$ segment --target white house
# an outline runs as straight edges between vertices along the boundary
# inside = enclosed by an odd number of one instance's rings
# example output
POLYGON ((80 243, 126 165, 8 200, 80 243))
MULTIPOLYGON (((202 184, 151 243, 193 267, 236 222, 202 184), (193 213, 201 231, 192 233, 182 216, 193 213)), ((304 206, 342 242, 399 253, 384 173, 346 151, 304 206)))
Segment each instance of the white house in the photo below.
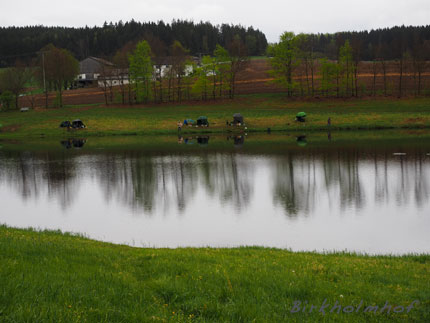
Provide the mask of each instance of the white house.
MULTIPOLYGON (((121 69, 115 68, 113 64, 105 60, 93 57, 89 57, 80 63, 80 68, 81 72, 78 77, 78 82, 86 84, 97 81, 97 85, 100 87, 125 85, 130 83, 129 73, 128 69, 121 69)), ((153 80, 159 80, 167 77, 172 67, 170 63, 171 59, 167 58, 160 58, 153 66, 153 80)), ((189 76, 194 72, 194 68, 192 64, 189 64, 185 66, 184 72, 185 76, 189 76)))

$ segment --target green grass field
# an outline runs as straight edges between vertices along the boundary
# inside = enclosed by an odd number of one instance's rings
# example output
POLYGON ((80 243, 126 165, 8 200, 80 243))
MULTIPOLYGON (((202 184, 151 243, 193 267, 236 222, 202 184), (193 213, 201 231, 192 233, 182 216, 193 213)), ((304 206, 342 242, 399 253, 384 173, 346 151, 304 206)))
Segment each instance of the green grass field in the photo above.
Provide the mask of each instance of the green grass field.
POLYGON ((334 254, 298 253, 283 250, 259 248, 216 249, 212 248, 160 249, 142 249, 93 241, 85 238, 57 232, 40 232, 16 229, 0 226, 0 322, 250 322, 333 321, 356 322, 406 321, 425 322, 430 320, 430 256, 367 256, 338 253, 334 254), (299 312, 294 313, 294 304, 297 300, 302 302, 299 312), (340 313, 331 310, 337 301, 342 308, 340 313), (414 299, 418 301, 408 313, 406 308, 414 299), (389 314, 387 309, 380 313, 386 302, 392 306, 389 314), (364 312, 368 306, 379 306, 378 310, 364 312), (321 312, 324 300, 330 305, 321 312), (310 304, 318 307, 310 312, 310 304), (308 306, 302 311, 306 301, 308 306), (352 305, 354 312, 344 313, 351 310, 352 305))
POLYGON ((91 105, 66 107, 61 109, 40 110, 23 113, 12 111, 0 113, 0 122, 3 126, 0 130, 0 138, 84 136, 171 134, 177 133, 177 122, 189 118, 196 119, 203 114, 209 118, 210 128, 185 127, 181 133, 227 133, 233 131, 245 131, 243 127, 239 129, 226 126, 226 121, 231 121, 234 113, 239 111, 244 116, 246 125, 246 132, 257 132, 266 131, 268 127, 273 131, 308 131, 327 130, 327 120, 330 116, 332 122, 331 131, 346 130, 402 128, 430 128, 430 98, 393 100, 389 99, 376 99, 326 100, 306 102, 290 100, 281 94, 261 94, 257 95, 241 96, 234 100, 217 101, 205 103, 200 102, 179 104, 170 104, 126 107, 91 105), (62 120, 72 120, 77 118, 81 119, 87 125, 87 129, 68 133, 58 127, 62 120), (306 123, 294 122, 296 112, 305 111, 308 115, 306 123))

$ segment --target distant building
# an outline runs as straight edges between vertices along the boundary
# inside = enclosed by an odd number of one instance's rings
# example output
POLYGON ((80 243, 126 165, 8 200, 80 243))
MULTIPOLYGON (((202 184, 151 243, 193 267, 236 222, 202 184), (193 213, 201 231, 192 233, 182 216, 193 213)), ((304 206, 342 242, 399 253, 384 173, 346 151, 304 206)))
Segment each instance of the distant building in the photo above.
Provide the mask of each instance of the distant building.
POLYGON ((107 74, 106 71, 114 68, 114 64, 106 60, 100 58, 94 57, 89 57, 79 62, 79 74, 77 80, 78 85, 82 86, 86 86, 94 84, 98 79, 101 74, 107 74))
MULTIPOLYGON (((154 67, 153 65, 154 74, 154 78, 159 79, 160 77, 163 78, 167 77, 172 67, 171 62, 173 60, 172 57, 157 57, 159 58, 155 58, 154 67)), ((194 71, 193 65, 188 63, 185 67, 184 72, 185 76, 187 76, 191 75, 194 71)), ((197 57, 193 57, 192 60, 195 64, 199 65, 199 58, 197 57)))
POLYGON ((129 73, 128 69, 111 68, 105 70, 103 74, 102 72, 98 77, 97 82, 99 87, 107 87, 123 85, 129 84, 129 73))
MULTIPOLYGON (((88 57, 79 63, 80 71, 76 80, 78 88, 97 84, 98 87, 115 86, 129 84, 129 73, 128 69, 124 69, 116 68, 114 64, 106 60, 95 57, 88 57)), ((153 71, 153 80, 159 80, 167 77, 172 67, 171 64, 171 57, 165 57, 163 58, 159 58, 154 62, 153 71)), ((184 72, 186 76, 191 75, 194 71, 193 65, 186 65, 184 72)), ((194 56, 193 61, 198 64, 200 60, 194 56)))

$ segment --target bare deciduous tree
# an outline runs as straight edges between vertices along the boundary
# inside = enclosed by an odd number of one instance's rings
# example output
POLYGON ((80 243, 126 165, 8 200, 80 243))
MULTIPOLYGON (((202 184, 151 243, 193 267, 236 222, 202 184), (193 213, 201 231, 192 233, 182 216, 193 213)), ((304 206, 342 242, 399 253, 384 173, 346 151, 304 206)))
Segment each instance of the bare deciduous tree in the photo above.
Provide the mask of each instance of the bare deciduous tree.
POLYGON ((15 97, 15 108, 19 109, 19 96, 23 93, 25 88, 25 84, 30 80, 30 74, 28 69, 21 61, 17 61, 14 67, 7 68, 1 75, 1 81, 0 79, 1 88, 6 91, 10 91, 15 97))
POLYGON ((171 66, 172 72, 174 77, 176 77, 177 83, 177 98, 179 102, 182 100, 182 79, 185 75, 187 73, 186 68, 187 64, 186 63, 189 58, 189 51, 184 48, 179 41, 175 41, 172 45, 170 49, 171 59, 171 66))
POLYGON ((57 48, 53 45, 49 45, 42 50, 44 53, 44 69, 46 81, 54 85, 54 87, 58 94, 59 101, 58 103, 59 107, 63 107, 62 95, 63 91, 67 86, 69 84, 75 80, 75 78, 79 71, 79 65, 78 61, 74 58, 70 52, 65 49, 57 48))
POLYGON ((248 63, 249 59, 247 55, 247 49, 245 45, 242 41, 239 36, 236 36, 228 45, 227 47, 229 55, 230 64, 229 75, 229 81, 230 85, 229 90, 229 94, 230 98, 234 98, 235 94, 236 86, 236 81, 237 75, 245 69, 248 63))
MULTIPOLYGON (((119 82, 119 87, 121 98, 122 104, 125 104, 126 98, 127 89, 130 89, 129 82, 129 77, 128 68, 129 64, 128 59, 129 54, 135 50, 136 44, 132 42, 128 42, 127 44, 123 46, 120 50, 117 51, 113 58, 113 62, 115 66, 114 73, 119 82)), ((129 100, 131 96, 131 93, 129 93, 129 100)))

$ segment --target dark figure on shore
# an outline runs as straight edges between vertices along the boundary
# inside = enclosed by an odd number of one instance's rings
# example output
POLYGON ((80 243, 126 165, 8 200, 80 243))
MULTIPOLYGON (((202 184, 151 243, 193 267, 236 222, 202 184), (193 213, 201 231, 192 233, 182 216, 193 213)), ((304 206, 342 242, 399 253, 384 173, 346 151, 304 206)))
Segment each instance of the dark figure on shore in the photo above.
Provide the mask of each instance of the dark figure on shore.
POLYGON ((327 121, 327 125, 330 126, 331 126, 331 117, 329 117, 327 121))
POLYGON ((179 121, 177 124, 178 128, 178 131, 182 131, 181 130, 183 124, 179 121))

